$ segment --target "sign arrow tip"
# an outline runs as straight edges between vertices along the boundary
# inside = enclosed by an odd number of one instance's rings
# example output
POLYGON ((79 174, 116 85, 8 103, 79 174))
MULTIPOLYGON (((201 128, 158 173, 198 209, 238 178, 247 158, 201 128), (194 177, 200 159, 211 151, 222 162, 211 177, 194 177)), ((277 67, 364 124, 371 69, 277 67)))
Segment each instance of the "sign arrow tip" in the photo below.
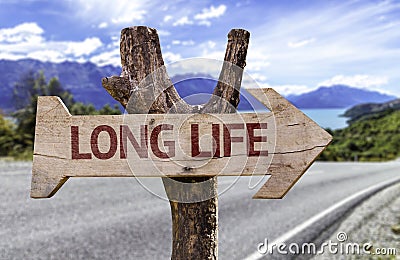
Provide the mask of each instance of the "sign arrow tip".
POLYGON ((67 181, 68 177, 65 177, 63 172, 57 172, 57 167, 65 162, 67 149, 62 141, 65 139, 65 126, 70 122, 71 115, 59 97, 55 96, 40 96, 38 98, 35 133, 35 145, 34 149, 32 173, 31 190, 30 196, 33 198, 48 198, 54 195, 61 186, 67 181))
POLYGON ((253 197, 255 199, 278 199, 283 198, 290 189, 300 178, 329 144, 332 140, 332 136, 283 97, 271 88, 258 89, 248 89, 249 92, 269 109, 274 115, 276 127, 276 143, 275 150, 272 154, 273 158, 269 167, 267 174, 272 176, 268 180, 253 197))

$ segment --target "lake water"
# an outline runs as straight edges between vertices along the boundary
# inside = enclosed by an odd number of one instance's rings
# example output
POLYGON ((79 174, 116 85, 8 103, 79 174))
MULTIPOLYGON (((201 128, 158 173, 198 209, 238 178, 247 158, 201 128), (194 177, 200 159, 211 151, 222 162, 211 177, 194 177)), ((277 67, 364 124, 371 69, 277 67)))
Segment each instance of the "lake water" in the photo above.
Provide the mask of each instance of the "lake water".
POLYGON ((302 109, 301 111, 306 114, 306 115, 317 123, 322 127, 325 128, 338 129, 346 127, 348 124, 345 122, 349 119, 344 117, 339 117, 347 110, 345 109, 302 109))
MULTIPOLYGON (((349 119, 344 117, 339 117, 348 109, 301 109, 301 111, 323 128, 337 129, 344 128, 348 125, 346 122, 349 119)), ((253 111, 240 111, 243 113, 250 113, 253 111)), ((261 110, 257 110, 257 112, 264 113, 262 112, 267 112, 267 110, 263 111, 261 110)))

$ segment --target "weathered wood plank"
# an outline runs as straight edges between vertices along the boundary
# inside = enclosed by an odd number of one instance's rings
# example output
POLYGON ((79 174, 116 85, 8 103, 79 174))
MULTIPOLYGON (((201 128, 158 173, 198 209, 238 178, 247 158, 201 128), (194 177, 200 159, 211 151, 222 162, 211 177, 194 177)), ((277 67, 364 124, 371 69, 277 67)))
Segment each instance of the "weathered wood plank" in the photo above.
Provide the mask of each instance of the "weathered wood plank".
POLYGON ((293 185, 295 184, 332 140, 332 136, 304 114, 288 101, 271 88, 261 90, 259 89, 250 89, 249 92, 260 100, 274 115, 276 127, 276 144, 274 154, 268 173, 271 177, 260 189, 253 197, 259 199, 270 199, 283 198, 293 185))
POLYGON ((54 193, 54 189, 62 186, 54 180, 64 183, 68 177, 127 177, 131 176, 142 177, 181 177, 228 176, 273 175, 270 179, 255 196, 255 198, 281 198, 299 178, 331 140, 331 136, 272 89, 252 89, 248 91, 271 109, 272 113, 218 114, 137 114, 102 116, 71 116, 58 97, 39 97, 38 107, 33 169, 33 178, 32 197, 46 197, 54 193), (43 179, 44 174, 50 183, 37 184, 36 178, 43 179), (264 125, 265 129, 252 129, 256 126, 264 125), (226 133, 228 127, 238 128, 226 133), (53 188, 42 188, 51 184, 53 188))

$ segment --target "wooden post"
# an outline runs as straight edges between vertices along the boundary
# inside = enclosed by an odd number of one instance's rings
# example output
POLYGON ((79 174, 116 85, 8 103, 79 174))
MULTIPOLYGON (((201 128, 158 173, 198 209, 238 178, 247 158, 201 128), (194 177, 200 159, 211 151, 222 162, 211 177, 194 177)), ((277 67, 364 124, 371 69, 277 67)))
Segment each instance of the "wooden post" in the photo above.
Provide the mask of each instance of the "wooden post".
MULTIPOLYGON (((122 75, 103 78, 102 83, 104 88, 131 113, 192 113, 198 109, 189 105, 180 98, 168 76, 164 66, 157 30, 143 26, 124 28, 121 33, 120 49, 121 53, 122 75)), ((192 178, 163 178, 164 187, 170 201, 172 220, 172 254, 171 259, 218 259, 218 212, 217 177, 194 177, 192 178), (194 183, 202 185, 187 185, 187 183, 194 183), (200 201, 206 195, 207 199, 200 201)), ((246 31, 241 29, 234 29, 229 32, 224 64, 213 96, 200 112, 205 113, 235 113, 239 100, 239 93, 250 34, 246 31)))

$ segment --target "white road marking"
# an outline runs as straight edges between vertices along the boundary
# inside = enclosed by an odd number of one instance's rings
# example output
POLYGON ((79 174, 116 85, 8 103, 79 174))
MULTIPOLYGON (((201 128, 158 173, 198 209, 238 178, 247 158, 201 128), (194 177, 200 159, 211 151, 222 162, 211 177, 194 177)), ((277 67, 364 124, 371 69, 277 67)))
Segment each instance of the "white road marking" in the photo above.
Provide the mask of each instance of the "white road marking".
MULTIPOLYGON (((276 245, 280 243, 283 243, 314 224, 321 219, 322 219, 344 205, 360 196, 361 196, 375 190, 379 190, 384 187, 389 185, 400 181, 399 177, 383 182, 367 188, 356 193, 338 202, 327 209, 314 216, 306 221, 287 232, 280 236, 270 243, 267 252, 271 250, 270 245, 276 245)), ((244 259, 246 260, 257 260, 261 258, 267 256, 262 254, 256 251, 244 259)))

